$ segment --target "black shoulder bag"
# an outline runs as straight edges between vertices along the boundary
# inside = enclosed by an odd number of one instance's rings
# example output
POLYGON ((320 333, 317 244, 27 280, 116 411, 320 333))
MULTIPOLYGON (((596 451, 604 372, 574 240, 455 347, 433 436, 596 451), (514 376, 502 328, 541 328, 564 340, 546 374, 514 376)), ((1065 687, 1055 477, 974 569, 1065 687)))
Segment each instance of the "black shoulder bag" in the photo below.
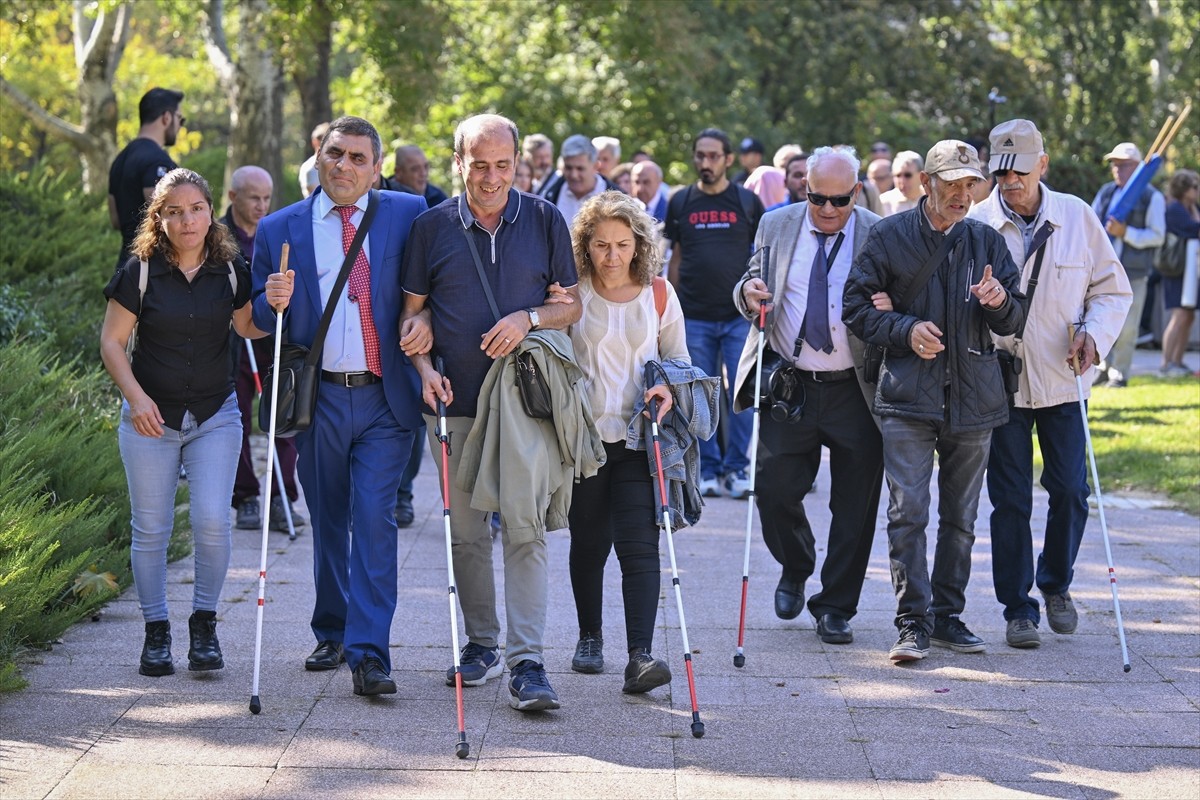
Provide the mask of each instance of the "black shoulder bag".
MULTIPOLYGON (((553 415, 551 393, 545 377, 539 370, 531 352, 527 351, 516 354, 515 361, 519 394, 526 414, 531 418, 544 419, 551 419, 553 415)), ((476 244, 469 228, 464 228, 463 232, 469 246, 483 289, 491 310, 497 321, 501 318, 489 281, 484 270, 476 244)))
MULTIPOLYGON (((280 346, 278 393, 279 402, 276 417, 276 437, 292 437, 312 426, 321 377, 320 370, 324 342, 336 304, 342 293, 355 260, 362 247, 379 205, 379 193, 371 189, 364 215, 345 257, 337 280, 331 291, 311 346, 286 342, 286 332, 280 346)), ((273 364, 268 370, 263 389, 259 410, 259 427, 264 433, 270 430, 270 417, 273 400, 271 392, 273 364)))
POLYGON ((1028 320, 1045 253, 1045 244, 1054 228, 1047 220, 1035 234, 1031 244, 1036 252, 1034 266, 1026 289, 1024 306, 1025 316, 1014 338, 1014 348, 1012 352, 997 348, 996 352, 1001 371, 1004 387, 1010 399, 1019 389, 1019 377, 1023 370, 1023 361, 1018 352, 1022 341, 1023 332, 1028 320))
MULTIPOLYGON (((959 223, 951 233, 944 237, 940 246, 922 266, 908 287, 905 293, 893 307, 895 311, 903 313, 911 304, 916 297, 925 287, 934 269, 940 264, 959 237, 964 226, 959 223)), ((867 383, 874 384, 878 382, 878 377, 883 365, 887 347, 882 345, 867 344, 864 355, 864 379, 867 383)))

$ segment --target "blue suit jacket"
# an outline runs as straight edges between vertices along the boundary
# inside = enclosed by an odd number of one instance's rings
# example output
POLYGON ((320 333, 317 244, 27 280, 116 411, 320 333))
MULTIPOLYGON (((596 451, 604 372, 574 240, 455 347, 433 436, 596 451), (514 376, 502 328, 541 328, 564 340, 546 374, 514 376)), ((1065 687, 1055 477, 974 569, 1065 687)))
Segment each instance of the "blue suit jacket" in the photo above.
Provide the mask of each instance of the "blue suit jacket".
MULTIPOLYGON (((385 395, 397 422, 405 429, 414 430, 421 424, 418 375, 399 347, 399 326, 403 300, 401 269, 403 251, 413 220, 427 208, 426 200, 419 196, 381 190, 379 209, 369 231, 372 313, 378 333, 385 395)), ((290 245, 289 266, 296 274, 294 294, 284 317, 284 328, 288 342, 311 346, 323 312, 315 261, 312 225, 312 208, 316 195, 266 216, 258 225, 252 267, 252 307, 255 324, 263 330, 275 331, 275 315, 265 298, 265 283, 269 274, 278 270, 281 247, 285 241, 290 245)))

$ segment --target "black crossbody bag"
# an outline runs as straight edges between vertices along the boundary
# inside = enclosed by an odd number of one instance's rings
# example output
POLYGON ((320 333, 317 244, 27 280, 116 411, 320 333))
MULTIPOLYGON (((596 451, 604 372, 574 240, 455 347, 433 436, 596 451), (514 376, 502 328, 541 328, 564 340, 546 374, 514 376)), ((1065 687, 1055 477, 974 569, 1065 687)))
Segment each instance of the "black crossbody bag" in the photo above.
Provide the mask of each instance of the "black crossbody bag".
MULTIPOLYGON (((284 438, 292 437, 310 428, 315 415, 315 409, 321 380, 320 371, 324 340, 334 311, 379 205, 379 193, 373 189, 369 192, 367 209, 346 254, 337 280, 330 294, 311 346, 287 342, 286 331, 280 345, 278 392, 279 401, 276 416, 276 436, 284 438)), ((272 364, 263 383, 263 390, 259 410, 259 426, 261 431, 269 432, 273 398, 271 393, 274 364, 272 364)))
POLYGON ((1037 231, 1031 244, 1036 250, 1034 266, 1025 293, 1024 310, 1025 314, 1020 327, 1014 337, 1014 351, 1007 351, 997 347, 996 352, 1001 371, 1004 387, 1011 403, 1012 398, 1019 390, 1019 377, 1023 370, 1023 361, 1018 352, 1021 345, 1023 333, 1032 304, 1039 278, 1045 253, 1045 244, 1054 229, 1047 220, 1037 231))
MULTIPOLYGON (((551 419, 553 415, 552 399, 550 390, 545 377, 538 368, 531 351, 516 353, 515 361, 519 394, 525 411, 529 417, 539 419, 551 419)), ((467 240, 489 306, 498 323, 501 318, 493 293, 470 229, 463 228, 464 235, 467 240)))

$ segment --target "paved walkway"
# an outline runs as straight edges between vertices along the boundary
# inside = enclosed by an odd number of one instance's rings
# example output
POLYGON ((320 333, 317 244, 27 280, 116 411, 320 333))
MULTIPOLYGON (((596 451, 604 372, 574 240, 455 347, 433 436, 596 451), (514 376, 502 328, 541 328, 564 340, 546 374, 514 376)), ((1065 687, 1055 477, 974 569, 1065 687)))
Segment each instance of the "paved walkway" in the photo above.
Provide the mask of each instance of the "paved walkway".
MULTIPOLYGON (((609 663, 603 675, 577 675, 568 668, 576 636, 564 531, 550 534, 551 604, 546 656, 551 679, 565 706, 557 712, 525 716, 509 707, 505 681, 465 690, 470 758, 455 759, 455 695, 440 676, 450 660, 443 535, 434 471, 428 459, 418 482, 418 523, 400 534, 400 604, 391 639, 400 693, 380 700, 352 697, 349 670, 308 674, 301 663, 311 648, 311 539, 306 528, 295 542, 271 534, 260 715, 249 714, 259 539, 257 533, 235 531, 234 557, 218 615, 227 668, 211 674, 186 671, 186 621, 191 593, 191 559, 171 565, 169 586, 178 674, 155 679, 136 674, 143 626, 132 589, 108 607, 98 622, 79 624, 25 669, 30 688, 0 699, 0 798, 215 797, 599 797, 614 798, 917 797, 1200 798, 1200 533, 1196 518, 1151 504, 1110 502, 1106 508, 1133 670, 1123 673, 1098 519, 1092 515, 1072 591, 1081 613, 1079 632, 1069 637, 1044 631, 1041 649, 1020 652, 1004 645, 1004 621, 991 592, 986 496, 981 511, 965 620, 990 643, 985 654, 963 655, 935 648, 927 660, 899 668, 885 658, 896 634, 882 516, 852 645, 823 645, 808 618, 778 621, 770 606, 778 569, 754 533, 745 668, 733 668, 746 504, 728 499, 710 500, 701 526, 678 533, 676 543, 705 737, 691 737, 688 692, 664 540, 664 591, 654 649, 677 671, 673 684, 641 697, 620 694, 623 632, 617 565, 610 562, 606 590, 609 663)), ((807 504, 817 531, 827 525, 827 478, 807 504)))

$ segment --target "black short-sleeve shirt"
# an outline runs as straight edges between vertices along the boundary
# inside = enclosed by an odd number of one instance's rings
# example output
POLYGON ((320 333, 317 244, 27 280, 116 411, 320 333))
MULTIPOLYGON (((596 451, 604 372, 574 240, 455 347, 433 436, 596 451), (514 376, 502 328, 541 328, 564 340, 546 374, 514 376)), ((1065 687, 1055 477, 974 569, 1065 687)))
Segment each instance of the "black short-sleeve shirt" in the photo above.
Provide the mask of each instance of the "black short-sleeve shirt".
MULTIPOLYGON (((185 411, 190 411, 201 424, 216 412, 234 389, 230 366, 230 327, 234 309, 244 306, 250 299, 250 275, 240 255, 232 263, 238 289, 234 291, 229 279, 230 264, 207 262, 190 282, 158 253, 148 261, 149 275, 139 317, 137 347, 132 360, 133 375, 158 407, 167 427, 180 431, 185 411)), ((103 292, 132 313, 139 314, 138 280, 140 272, 140 260, 131 257, 115 274, 103 292)))
POLYGON ((404 255, 403 289, 410 294, 426 296, 432 317, 434 355, 441 355, 454 392, 454 401, 447 409, 448 416, 475 417, 479 390, 493 362, 480 348, 483 334, 495 325, 496 317, 492 314, 464 233, 473 237, 501 315, 543 304, 548 286, 556 281, 566 289, 578 283, 569 232, 559 210, 541 198, 511 189, 501 223, 493 237, 472 216, 464 195, 452 198, 419 216, 412 225, 404 255))
POLYGON ((128 253, 142 219, 144 207, 146 203, 144 189, 153 188, 161 177, 176 167, 166 150, 150 139, 138 137, 131 141, 118 155, 110 169, 108 191, 114 197, 121 228, 123 252, 128 253))
POLYGON ((733 288, 745 273, 759 220, 764 212, 761 201, 755 196, 750 204, 751 218, 747 219, 746 206, 741 197, 744 188, 731 182, 723 192, 712 196, 692 187, 681 188, 682 202, 671 202, 665 223, 665 234, 668 239, 682 244, 682 259, 679 267, 677 291, 682 310, 687 319, 724 322, 741 316, 732 299, 733 288))

